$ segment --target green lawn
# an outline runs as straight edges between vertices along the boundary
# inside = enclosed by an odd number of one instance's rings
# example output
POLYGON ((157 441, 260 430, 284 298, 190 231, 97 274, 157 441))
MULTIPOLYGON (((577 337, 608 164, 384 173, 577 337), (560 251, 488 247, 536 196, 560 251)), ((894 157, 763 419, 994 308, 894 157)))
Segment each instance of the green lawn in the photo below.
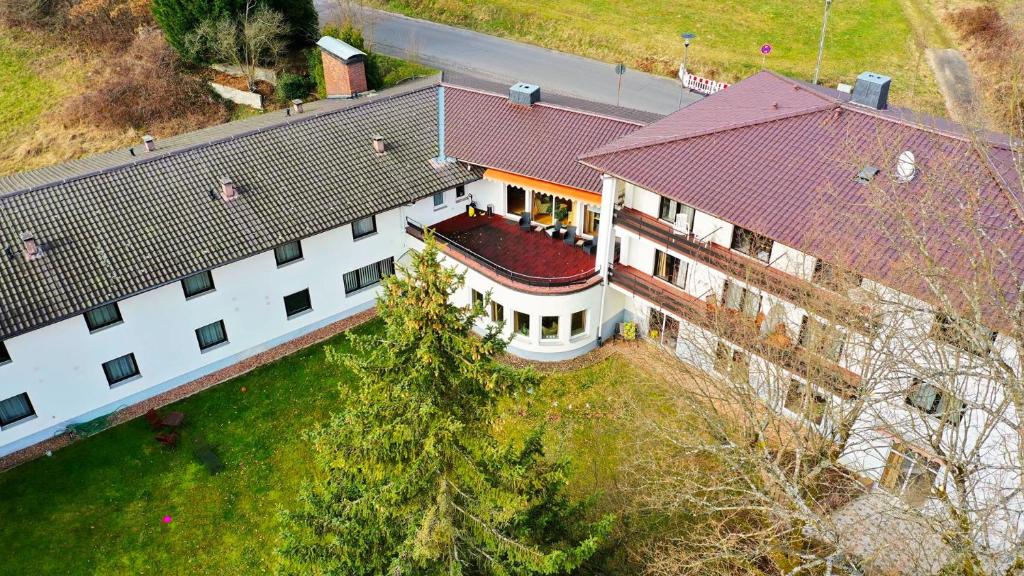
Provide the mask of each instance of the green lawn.
MULTIPOLYGON (((324 345, 317 345, 172 405, 187 414, 183 445, 175 451, 158 448, 145 421, 136 420, 111 429, 46 457, 0 475, 0 541, 3 545, 5 574, 215 574, 219 576, 271 572, 279 528, 277 511, 292 504, 303 477, 311 472, 311 462, 301 432, 317 423, 339 404, 340 390, 349 384, 346 373, 325 362, 324 345), (200 435, 217 448, 227 469, 213 477, 195 460, 190 447, 200 435), (167 514, 174 519, 169 525, 161 521, 167 514)), ((547 422, 550 453, 573 458, 571 493, 581 497, 595 496, 594 515, 620 509, 621 472, 632 436, 639 428, 629 425, 635 406, 659 406, 664 390, 653 375, 641 373, 624 357, 614 356, 589 368, 548 376, 538 390, 506 405, 497 433, 512 440, 536 423, 547 422)), ((608 561, 609 572, 632 573, 632 568, 614 569, 627 561, 621 553, 608 561)), ((345 346, 345 339, 339 336, 327 344, 345 346)), ((380 330, 376 321, 359 330, 380 330)))
MULTIPOLYGON (((774 48, 767 66, 784 74, 810 80, 815 64, 823 5, 820 0, 537 0, 526 2, 515 0, 375 0, 376 5, 400 12, 613 62, 625 62, 628 66, 658 73, 675 73, 682 58, 681 32, 690 31, 698 34, 689 54, 691 69, 719 80, 734 81, 761 69, 760 45, 770 42, 774 48)), ((845 0, 833 3, 822 73, 824 84, 851 83, 859 72, 871 69, 894 77, 893 101, 933 112, 942 112, 942 98, 923 54, 924 45, 940 36, 925 0, 845 0)))

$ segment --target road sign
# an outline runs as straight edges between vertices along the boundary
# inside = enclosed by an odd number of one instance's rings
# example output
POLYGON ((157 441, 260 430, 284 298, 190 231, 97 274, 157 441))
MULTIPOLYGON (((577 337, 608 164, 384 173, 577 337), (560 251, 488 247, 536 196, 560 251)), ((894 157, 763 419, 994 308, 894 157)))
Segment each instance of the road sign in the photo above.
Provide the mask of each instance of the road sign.
POLYGON ((626 70, 626 66, 624 64, 620 63, 616 65, 615 69, 615 73, 620 76, 624 74, 626 70))
POLYGON ((763 55, 767 55, 771 53, 772 49, 771 45, 766 43, 761 46, 760 50, 763 55))

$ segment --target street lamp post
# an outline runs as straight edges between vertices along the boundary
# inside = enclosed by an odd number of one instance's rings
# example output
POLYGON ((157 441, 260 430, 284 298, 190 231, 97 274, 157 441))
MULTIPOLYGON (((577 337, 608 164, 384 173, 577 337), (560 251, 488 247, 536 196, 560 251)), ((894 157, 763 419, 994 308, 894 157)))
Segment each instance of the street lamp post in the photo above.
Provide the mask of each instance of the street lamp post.
POLYGON ((685 85, 686 77, 688 73, 688 49, 692 41, 697 36, 691 32, 680 34, 684 44, 684 62, 679 75, 681 83, 679 106, 681 109, 683 97, 683 92, 686 87, 685 85))
POLYGON ((823 54, 828 17, 831 5, 833 0, 825 0, 825 5, 821 32, 820 36, 816 67, 813 79, 813 84, 817 84, 819 80, 821 65, 823 54))

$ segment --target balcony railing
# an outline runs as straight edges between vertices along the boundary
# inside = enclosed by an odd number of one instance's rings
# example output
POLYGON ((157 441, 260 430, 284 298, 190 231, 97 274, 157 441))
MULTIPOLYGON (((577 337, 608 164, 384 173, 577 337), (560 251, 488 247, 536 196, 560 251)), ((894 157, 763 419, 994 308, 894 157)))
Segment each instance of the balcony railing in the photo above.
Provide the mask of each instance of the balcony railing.
POLYGON ((855 397, 859 383, 859 377, 852 372, 791 342, 788 338, 779 338, 771 335, 763 337, 754 319, 737 312, 701 300, 675 287, 628 266, 617 264, 612 271, 610 281, 621 288, 691 323, 728 340, 738 346, 794 373, 843 397, 855 397))
POLYGON ((778 269, 734 253, 727 248, 710 242, 704 243, 698 241, 693 234, 679 234, 669 224, 631 208, 622 208, 616 213, 615 223, 653 242, 720 271, 728 275, 802 307, 837 324, 848 326, 862 333, 870 333, 874 322, 868 310, 837 293, 818 287, 803 279, 778 269))
MULTIPOLYGON (((590 270, 570 276, 560 276, 545 277, 528 275, 516 272, 505 267, 464 246, 457 241, 433 230, 433 234, 435 239, 447 253, 457 257, 467 263, 471 262, 486 269, 499 277, 515 283, 544 288, 563 288, 582 287, 586 285, 597 276, 596 270, 590 270)), ((407 233, 421 241, 424 237, 424 226, 420 223, 407 217, 407 233)))

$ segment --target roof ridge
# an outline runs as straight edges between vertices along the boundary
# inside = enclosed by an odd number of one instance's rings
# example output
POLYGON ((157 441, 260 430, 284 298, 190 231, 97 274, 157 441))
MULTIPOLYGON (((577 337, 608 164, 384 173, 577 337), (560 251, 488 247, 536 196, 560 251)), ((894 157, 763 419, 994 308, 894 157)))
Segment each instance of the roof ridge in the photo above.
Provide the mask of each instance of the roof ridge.
MULTIPOLYGON (((395 86, 395 92, 389 92, 390 89, 375 94, 383 96, 379 98, 370 97, 362 100, 353 99, 353 105, 309 113, 305 116, 267 126, 256 127, 249 130, 198 143, 150 156, 139 157, 133 155, 131 160, 115 165, 87 171, 64 178, 56 179, 18 190, 0 193, 0 201, 32 193, 56 185, 65 184, 105 174, 170 158, 177 158, 191 152, 262 133, 268 133, 276 130, 309 122, 335 114, 358 109, 376 103, 385 102, 432 88, 438 84, 432 83, 408 89, 410 86, 395 86)), ((128 149, 133 150, 135 145, 128 149)))
POLYGON ((666 136, 656 140, 605 152, 602 152, 600 148, 579 157, 580 160, 603 157, 607 155, 630 151, 634 151, 670 143, 693 139, 714 134, 726 132, 772 122, 779 121, 829 110, 839 107, 838 102, 831 102, 812 108, 795 111, 770 117, 762 118, 720 126, 703 130, 682 136, 674 135, 666 136))
MULTIPOLYGON (((600 113, 593 111, 545 101, 542 99, 531 106, 542 106, 548 108, 600 118, 641 127, 649 125, 637 120, 632 120, 600 113)), ((445 81, 441 81, 441 85, 450 88, 492 97, 507 100, 507 96, 502 94, 481 88, 466 86, 445 81)), ((633 109, 626 108, 628 111, 633 109)))
MULTIPOLYGON (((922 121, 904 117, 895 117, 882 113, 886 111, 902 111, 912 114, 920 114, 935 120, 944 120, 938 117, 923 114, 909 108, 888 108, 884 110, 878 110, 849 102, 840 102, 838 106, 845 110, 859 113, 891 123, 904 125, 916 129, 947 137, 967 143, 971 143, 975 141, 969 134, 979 132, 997 135, 1001 134, 970 126, 950 120, 948 121, 964 129, 960 132, 943 128, 922 121)), ((982 140, 993 147, 1009 151, 1013 151, 1012 141, 1004 144, 989 137, 982 136, 982 140)))

